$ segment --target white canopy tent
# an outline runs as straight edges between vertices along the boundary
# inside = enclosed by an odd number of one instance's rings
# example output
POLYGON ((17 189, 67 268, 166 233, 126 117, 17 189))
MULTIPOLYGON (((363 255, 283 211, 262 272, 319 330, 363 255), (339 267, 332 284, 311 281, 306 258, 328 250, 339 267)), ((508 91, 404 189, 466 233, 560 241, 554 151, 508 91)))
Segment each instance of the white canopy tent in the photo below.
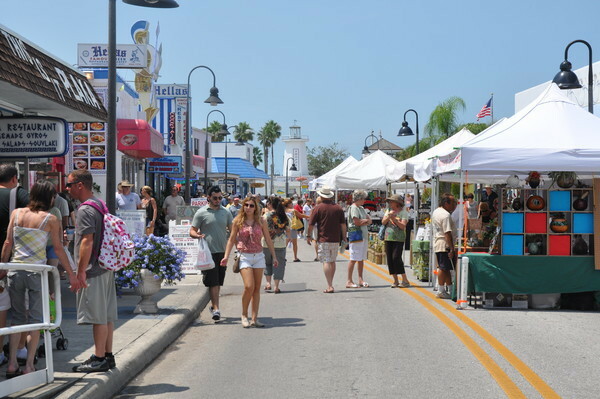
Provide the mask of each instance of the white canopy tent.
POLYGON ((413 177, 416 181, 426 181, 430 179, 431 175, 425 178, 425 174, 420 171, 426 171, 431 170, 431 166, 435 157, 448 154, 475 137, 475 135, 465 128, 464 128, 442 142, 410 158, 388 167, 387 173, 389 178, 394 181, 399 181, 404 180, 409 177, 413 177))
POLYGON ((344 161, 334 168, 321 176, 314 179, 310 182, 310 190, 313 191, 322 186, 327 186, 334 189, 338 188, 335 184, 335 177, 346 169, 360 162, 350 155, 344 161))
POLYGON ((378 150, 363 159, 354 165, 346 169, 336 176, 335 183, 335 187, 342 189, 361 189, 374 190, 372 189, 386 190, 387 184, 390 180, 386 174, 387 167, 399 163, 398 161, 383 152, 378 150))
POLYGON ((590 175, 600 171, 600 118, 593 115, 565 96, 553 82, 537 99, 513 116, 493 126, 487 134, 479 135, 461 147, 460 162, 455 162, 456 168, 469 173, 469 177, 476 175, 505 175, 516 174, 525 175, 534 170, 542 172, 546 171, 573 171, 581 175, 590 175))

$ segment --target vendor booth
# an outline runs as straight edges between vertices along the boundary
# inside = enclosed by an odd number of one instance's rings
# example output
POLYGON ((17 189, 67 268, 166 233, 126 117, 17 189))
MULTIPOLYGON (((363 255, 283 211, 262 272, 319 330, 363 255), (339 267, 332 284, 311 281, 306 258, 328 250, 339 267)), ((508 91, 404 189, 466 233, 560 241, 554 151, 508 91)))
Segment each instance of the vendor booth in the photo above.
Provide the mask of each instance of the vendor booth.
POLYGON ((453 156, 453 161, 446 157, 445 174, 436 175, 439 180, 458 175, 461 182, 490 179, 504 175, 504 183, 513 175, 503 187, 497 187, 498 200, 498 229, 495 237, 498 255, 465 253, 462 265, 468 264, 468 284, 462 275, 462 300, 466 298, 467 286, 470 292, 489 292, 509 294, 552 294, 600 291, 600 258, 598 240, 600 236, 600 217, 594 203, 597 194, 599 180, 594 178, 600 165, 600 120, 563 95, 555 84, 551 84, 536 100, 513 116, 493 126, 463 145, 453 156), (575 187, 568 182, 558 185, 560 176, 576 174, 580 184, 575 187))
POLYGON ((309 185, 311 191, 314 191, 323 186, 327 186, 333 189, 337 188, 335 179, 338 174, 358 163, 358 161, 353 156, 348 156, 344 161, 331 170, 324 174, 312 180, 309 185))

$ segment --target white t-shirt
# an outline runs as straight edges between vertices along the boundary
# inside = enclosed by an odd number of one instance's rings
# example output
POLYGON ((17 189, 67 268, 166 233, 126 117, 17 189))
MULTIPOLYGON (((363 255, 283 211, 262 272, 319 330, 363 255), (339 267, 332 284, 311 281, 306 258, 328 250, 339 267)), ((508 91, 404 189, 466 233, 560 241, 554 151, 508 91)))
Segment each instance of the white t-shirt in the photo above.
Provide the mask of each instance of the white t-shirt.
POLYGON ((181 206, 185 205, 185 201, 182 197, 178 195, 174 197, 170 195, 166 197, 163 203, 163 207, 166 211, 166 216, 167 222, 171 220, 176 220, 177 216, 177 206, 181 206))
POLYGON ((310 215, 312 211, 312 207, 309 206, 305 204, 302 209, 303 209, 303 213, 308 216, 310 216, 310 215))
POLYGON ((434 252, 445 252, 447 247, 445 236, 445 232, 452 232, 453 238, 456 230, 454 222, 450 213, 442 207, 439 207, 432 212, 431 223, 433 227, 434 237, 434 252))
POLYGON ((127 195, 121 194, 117 194, 116 199, 117 205, 117 209, 122 210, 137 210, 137 206, 141 204, 141 200, 138 194, 132 192, 127 195))

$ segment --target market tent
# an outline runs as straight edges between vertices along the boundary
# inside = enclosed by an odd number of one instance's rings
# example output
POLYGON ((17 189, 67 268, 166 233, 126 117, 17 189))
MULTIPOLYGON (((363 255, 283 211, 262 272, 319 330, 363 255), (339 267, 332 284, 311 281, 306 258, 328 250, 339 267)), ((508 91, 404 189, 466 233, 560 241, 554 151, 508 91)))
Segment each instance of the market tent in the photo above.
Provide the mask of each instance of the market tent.
POLYGON ((332 188, 337 188, 335 185, 335 177, 347 168, 359 162, 355 158, 350 155, 341 163, 331 170, 321 176, 314 179, 310 182, 310 190, 313 191, 320 187, 325 186, 332 188))
POLYGON ((440 143, 410 158, 389 167, 387 171, 389 178, 394 181, 400 181, 412 176, 416 181, 426 181, 430 179, 431 175, 427 176, 420 172, 430 170, 435 157, 448 154, 472 139, 476 136, 466 128, 464 128, 440 143))
POLYGON ((543 171, 572 171, 582 173, 598 172, 600 165, 600 119, 587 111, 561 93, 557 85, 552 83, 535 101, 481 137, 477 136, 461 148, 461 169, 472 174, 500 174, 497 172, 525 174, 532 170, 543 171))
POLYGON ((388 181, 386 171, 388 166, 399 163, 398 161, 383 152, 378 150, 363 159, 354 165, 346 169, 336 176, 335 183, 335 187, 343 189, 366 189, 371 190, 375 189, 386 190, 388 181))

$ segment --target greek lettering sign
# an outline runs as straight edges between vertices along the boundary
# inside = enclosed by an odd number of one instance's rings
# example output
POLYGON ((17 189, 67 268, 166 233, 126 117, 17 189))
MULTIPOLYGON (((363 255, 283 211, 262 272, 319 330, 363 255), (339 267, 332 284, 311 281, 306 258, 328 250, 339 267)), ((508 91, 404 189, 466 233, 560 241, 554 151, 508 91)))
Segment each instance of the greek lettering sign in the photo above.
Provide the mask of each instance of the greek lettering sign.
POLYGON ((153 86, 156 98, 179 98, 181 97, 186 98, 188 94, 188 88, 187 84, 156 84, 153 86))
POLYGON ((29 117, 25 118, 0 118, 0 157, 9 158, 21 158, 50 157, 61 156, 65 154, 67 149, 68 124, 64 119, 49 117, 29 117))
POLYGON ((177 174, 182 172, 182 156, 167 156, 169 157, 155 158, 148 158, 146 165, 147 172, 152 173, 162 173, 177 174))
MULTIPOLYGON (((145 45, 137 44, 118 44, 116 47, 116 64, 117 68, 139 69, 147 67, 147 49, 145 45)), ((108 44, 83 44, 79 43, 77 47, 78 55, 78 65, 81 67, 108 67, 108 44)))

